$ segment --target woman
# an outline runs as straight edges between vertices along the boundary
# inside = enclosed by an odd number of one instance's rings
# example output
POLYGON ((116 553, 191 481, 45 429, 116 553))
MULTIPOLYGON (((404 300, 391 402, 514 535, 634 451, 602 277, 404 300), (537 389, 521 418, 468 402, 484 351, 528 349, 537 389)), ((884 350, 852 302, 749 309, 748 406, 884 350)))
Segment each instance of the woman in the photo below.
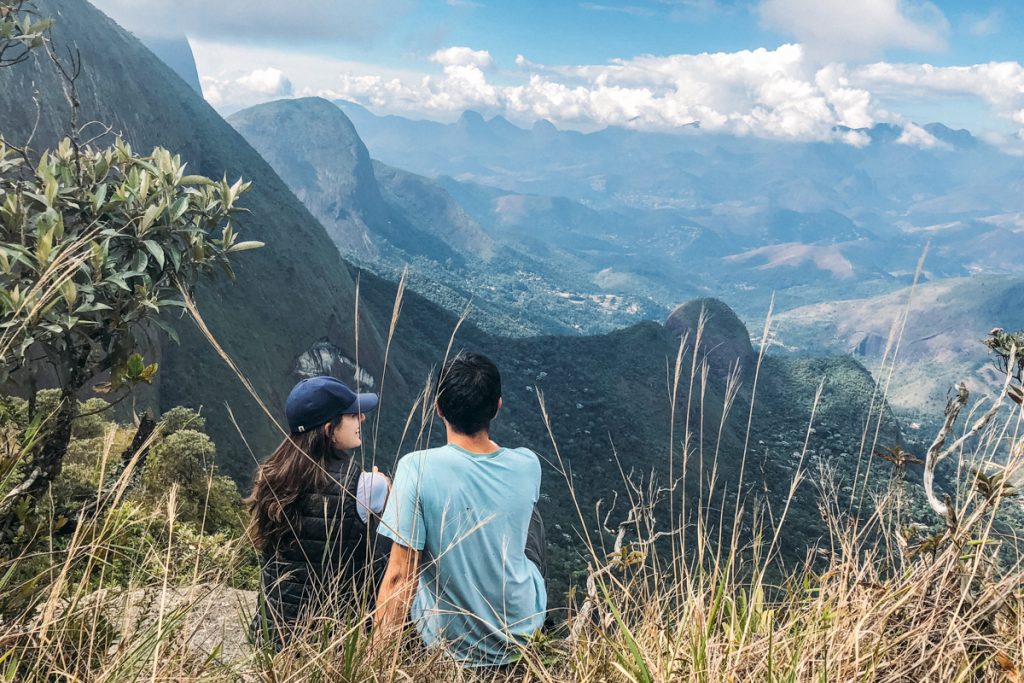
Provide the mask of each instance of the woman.
POLYGON ((251 537, 262 555, 260 604, 252 625, 254 639, 261 642, 271 641, 278 650, 297 627, 318 630, 356 612, 371 610, 376 588, 386 566, 390 542, 376 536, 377 521, 386 501, 389 482, 375 470, 364 474, 350 452, 361 445, 360 427, 366 413, 377 406, 378 397, 371 393, 357 393, 333 377, 315 377, 298 382, 287 399, 286 414, 291 433, 261 465, 248 503, 251 513, 251 537))

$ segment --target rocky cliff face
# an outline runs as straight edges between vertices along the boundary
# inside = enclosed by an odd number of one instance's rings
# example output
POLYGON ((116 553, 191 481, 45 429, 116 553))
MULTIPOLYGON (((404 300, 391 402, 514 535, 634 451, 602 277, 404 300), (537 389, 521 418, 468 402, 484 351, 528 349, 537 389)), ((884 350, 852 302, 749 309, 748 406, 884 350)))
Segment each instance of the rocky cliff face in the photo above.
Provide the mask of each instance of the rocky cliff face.
POLYGON ((328 231, 330 236, 342 251, 364 258, 378 257, 381 251, 375 233, 388 223, 388 212, 377 185, 368 151, 343 112, 320 97, 277 101, 246 109, 231 116, 230 122, 256 149, 328 231))
POLYGON ((164 37, 142 36, 140 38, 147 48, 169 67, 200 96, 203 94, 198 72, 193 53, 187 37, 182 35, 175 37, 164 37))
POLYGON ((747 328, 734 312, 720 300, 713 298, 699 298, 687 302, 677 307, 667 318, 665 325, 668 330, 685 342, 688 349, 697 351, 699 363, 707 362, 709 369, 716 376, 724 380, 736 367, 742 372, 748 371, 756 359, 747 328))
POLYGON ((417 257, 443 262, 468 256, 485 260, 493 256, 494 246, 489 237, 442 188, 427 179, 370 160, 370 155, 348 117, 338 107, 324 99, 315 97, 268 102, 235 113, 227 120, 260 152, 312 213, 321 221, 342 252, 370 262, 383 262, 397 268, 417 257))

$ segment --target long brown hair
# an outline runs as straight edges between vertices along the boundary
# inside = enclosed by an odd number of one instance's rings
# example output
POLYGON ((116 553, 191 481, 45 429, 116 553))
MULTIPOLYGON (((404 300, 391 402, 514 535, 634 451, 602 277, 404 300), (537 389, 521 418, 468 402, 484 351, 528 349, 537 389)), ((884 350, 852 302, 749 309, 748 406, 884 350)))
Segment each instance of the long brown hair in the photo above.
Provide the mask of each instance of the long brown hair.
POLYGON ((322 426, 300 434, 290 434, 259 467, 251 494, 245 501, 251 513, 250 538, 258 549, 276 548, 287 532, 293 537, 297 534, 301 521, 298 504, 302 493, 326 488, 330 478, 326 469, 326 460, 334 454, 330 433, 341 420, 340 416, 331 422, 332 430, 325 431, 322 426))

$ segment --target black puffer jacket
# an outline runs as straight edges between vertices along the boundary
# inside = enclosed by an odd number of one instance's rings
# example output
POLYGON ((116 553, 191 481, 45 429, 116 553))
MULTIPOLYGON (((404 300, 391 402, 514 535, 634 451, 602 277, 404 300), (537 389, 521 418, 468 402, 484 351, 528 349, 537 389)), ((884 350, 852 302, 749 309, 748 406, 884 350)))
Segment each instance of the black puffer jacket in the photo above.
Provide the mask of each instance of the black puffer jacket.
POLYGON ((361 469, 349 454, 340 453, 325 463, 330 479, 326 490, 305 492, 299 499, 301 522, 297 530, 286 532, 276 548, 263 549, 260 605, 253 623, 254 637, 261 642, 267 634, 278 647, 286 631, 313 618, 322 616, 331 619, 344 618, 345 612, 363 607, 372 609, 377 588, 385 570, 390 549, 390 540, 377 536, 377 521, 371 516, 367 524, 359 518, 356 506, 356 492, 361 469))

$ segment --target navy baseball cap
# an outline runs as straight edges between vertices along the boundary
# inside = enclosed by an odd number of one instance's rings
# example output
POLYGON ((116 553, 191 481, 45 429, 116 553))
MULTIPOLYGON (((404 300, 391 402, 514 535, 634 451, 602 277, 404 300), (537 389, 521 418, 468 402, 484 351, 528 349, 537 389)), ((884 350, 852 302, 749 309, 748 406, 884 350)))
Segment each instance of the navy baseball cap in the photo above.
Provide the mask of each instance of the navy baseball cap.
POLYGON ((344 414, 366 413, 378 405, 378 396, 374 393, 355 393, 342 381, 330 376, 318 376, 305 379, 296 384, 291 391, 286 402, 286 415, 291 433, 302 433, 320 426, 344 414))

